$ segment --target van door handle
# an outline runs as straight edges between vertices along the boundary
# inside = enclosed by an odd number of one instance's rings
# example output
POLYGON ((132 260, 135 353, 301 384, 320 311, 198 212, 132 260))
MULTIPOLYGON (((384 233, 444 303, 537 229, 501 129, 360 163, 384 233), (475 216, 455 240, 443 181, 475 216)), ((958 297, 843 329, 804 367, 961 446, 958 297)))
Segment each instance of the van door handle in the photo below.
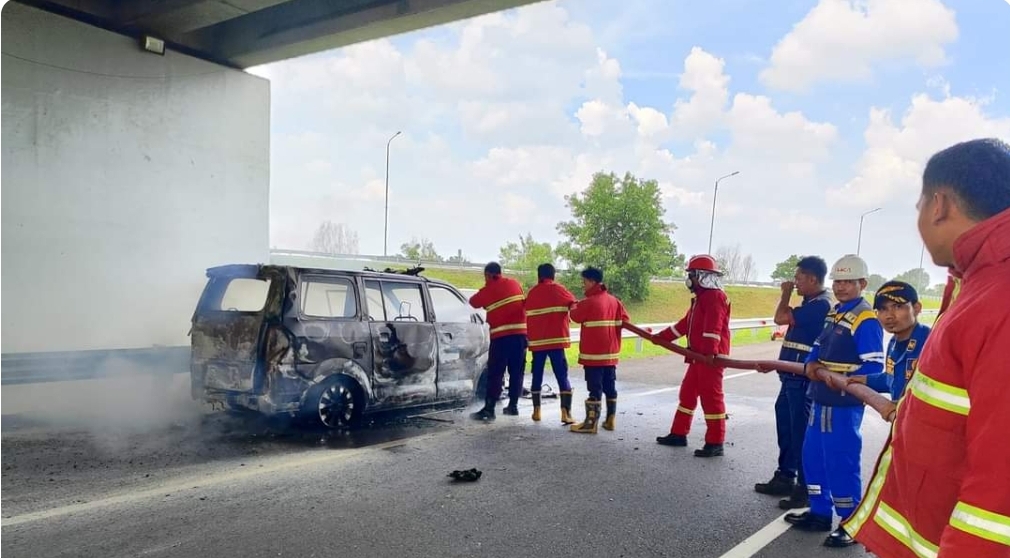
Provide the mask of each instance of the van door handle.
POLYGON ((353 342, 352 347, 354 358, 364 358, 367 345, 365 342, 353 342))

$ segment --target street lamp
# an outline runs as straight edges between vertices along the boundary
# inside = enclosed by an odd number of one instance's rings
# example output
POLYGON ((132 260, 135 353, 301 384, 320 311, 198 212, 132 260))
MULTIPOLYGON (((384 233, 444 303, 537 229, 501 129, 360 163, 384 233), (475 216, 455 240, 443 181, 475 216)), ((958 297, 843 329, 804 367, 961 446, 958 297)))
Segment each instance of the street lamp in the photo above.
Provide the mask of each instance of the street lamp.
POLYGON ((712 242, 714 227, 714 221, 719 181, 737 175, 740 171, 735 171, 718 179, 715 182, 710 228, 710 234, 707 254, 712 255, 712 242))
POLYGON ((402 131, 398 131, 387 141, 386 158, 385 189, 385 208, 384 231, 384 246, 383 253, 384 257, 388 255, 387 251, 388 241, 388 205, 389 183, 389 159, 390 145, 393 139, 400 135, 402 131))
POLYGON ((866 212, 859 216, 859 237, 856 241, 856 255, 859 256, 859 249, 863 247, 863 219, 871 213, 875 213, 884 208, 879 207, 876 209, 872 209, 866 212))

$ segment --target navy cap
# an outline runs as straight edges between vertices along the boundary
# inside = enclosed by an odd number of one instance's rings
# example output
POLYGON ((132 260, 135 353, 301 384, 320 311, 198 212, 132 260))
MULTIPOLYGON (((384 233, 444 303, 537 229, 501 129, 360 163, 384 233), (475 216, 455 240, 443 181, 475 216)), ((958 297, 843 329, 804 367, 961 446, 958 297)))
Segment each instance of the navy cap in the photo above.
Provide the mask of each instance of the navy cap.
POLYGON ((874 309, 880 309, 886 301, 890 301, 901 305, 909 303, 913 304, 919 301, 917 292, 913 286, 905 282, 897 281, 890 281, 885 283, 877 290, 874 300, 874 309))

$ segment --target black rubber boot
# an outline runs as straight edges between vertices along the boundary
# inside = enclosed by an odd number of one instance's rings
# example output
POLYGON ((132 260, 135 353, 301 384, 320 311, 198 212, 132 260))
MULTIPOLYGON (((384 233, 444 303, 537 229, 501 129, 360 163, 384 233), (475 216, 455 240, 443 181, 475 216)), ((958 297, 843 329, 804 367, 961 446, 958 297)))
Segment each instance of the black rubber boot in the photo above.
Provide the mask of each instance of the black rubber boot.
POLYGON ((489 398, 485 400, 485 406, 480 410, 470 415, 471 419, 490 422, 495 420, 495 413, 496 401, 489 398))
POLYGON ((758 483, 754 485, 754 490, 761 494, 776 496, 790 496, 794 491, 796 486, 796 482, 794 478, 784 476, 776 472, 771 480, 765 483, 758 483))
POLYGON ((724 454, 724 448, 722 444, 705 444, 703 448, 694 451, 694 456, 705 458, 723 456, 724 454))
POLYGON ((518 398, 510 398, 508 405, 503 409, 502 414, 507 415, 518 416, 519 413, 517 408, 518 398))
POLYGON ((687 440, 686 436, 682 436, 673 434, 669 434, 662 437, 657 437, 656 440, 660 445, 663 445, 679 447, 687 447, 687 440))

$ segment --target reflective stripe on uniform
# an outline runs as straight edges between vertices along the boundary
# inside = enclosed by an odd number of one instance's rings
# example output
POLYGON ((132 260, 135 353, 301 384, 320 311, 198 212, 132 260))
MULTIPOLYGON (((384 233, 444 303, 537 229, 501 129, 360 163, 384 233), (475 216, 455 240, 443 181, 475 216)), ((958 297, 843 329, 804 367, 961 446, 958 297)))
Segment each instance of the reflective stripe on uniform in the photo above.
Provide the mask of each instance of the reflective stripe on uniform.
POLYGON ((551 339, 531 340, 527 343, 529 347, 535 347, 555 344, 562 343, 566 343, 570 342, 570 338, 549 338, 551 339))
POLYGON ((811 345, 807 345, 800 343, 792 341, 783 341, 782 346, 786 348, 809 353, 812 349, 811 345))
POLYGON ((489 329, 491 330, 488 332, 492 334, 498 332, 512 330, 526 330, 526 324, 508 324, 489 329))
POLYGON ((914 531, 906 519, 885 503, 881 501, 873 520, 893 537, 921 558, 937 558, 939 547, 932 543, 914 531))
POLYGON ((986 540, 1010 547, 1010 517, 985 510, 959 501, 955 507, 950 519, 950 525, 955 528, 986 540))
POLYGON ((527 317, 536 316, 554 313, 568 313, 568 307, 558 306, 553 307, 549 307, 534 309, 527 309, 526 312, 527 317))
POLYGON ((620 353, 602 354, 590 354, 580 353, 578 358, 585 360, 597 360, 601 361, 606 360, 618 359, 620 353))
POLYGON ((617 320, 600 320, 596 321, 587 321, 580 325, 583 327, 617 327, 623 325, 623 321, 617 320))
POLYGON ((882 455, 878 466, 874 476, 868 488, 865 496, 859 507, 847 522, 843 525, 847 533, 854 537, 858 534, 860 530, 870 516, 878 500, 888 472, 890 467, 892 456, 892 449, 889 444, 886 450, 882 455))
POLYGON ((921 401, 935 407, 965 416, 969 415, 970 407, 970 401, 968 393, 965 389, 950 385, 931 378, 920 368, 912 377, 910 390, 911 394, 921 401))
POLYGON ((861 364, 842 363, 820 360, 819 363, 830 371, 844 374, 847 373, 857 371, 861 366, 861 364))
POLYGON ((491 304, 486 307, 486 311, 490 312, 511 303, 523 301, 525 297, 522 295, 515 295, 500 300, 491 304))
POLYGON ((727 417, 726 413, 720 413, 716 414, 705 414, 704 416, 705 420, 723 420, 727 419, 727 417))
POLYGON ((706 332, 702 334, 703 337, 718 340, 722 339, 721 338, 717 333, 710 333, 706 332))
POLYGON ((874 362, 885 363, 885 353, 881 352, 872 352, 870 353, 864 353, 859 355, 860 359, 865 362, 874 362))
POLYGON ((694 414, 694 410, 693 409, 689 409, 678 404, 677 411, 688 415, 692 415, 694 414))

